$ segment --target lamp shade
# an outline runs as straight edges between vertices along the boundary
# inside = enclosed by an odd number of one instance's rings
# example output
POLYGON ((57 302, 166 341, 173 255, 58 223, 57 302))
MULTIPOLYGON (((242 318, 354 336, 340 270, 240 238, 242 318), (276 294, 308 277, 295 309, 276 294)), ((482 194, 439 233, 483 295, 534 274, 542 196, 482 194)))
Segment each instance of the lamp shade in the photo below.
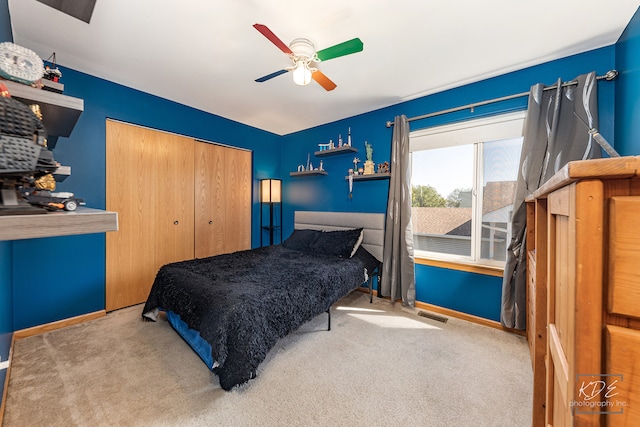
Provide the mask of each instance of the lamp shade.
POLYGON ((281 203, 282 199, 281 194, 281 180, 277 179, 265 179, 261 180, 260 201, 264 203, 281 203))
POLYGON ((302 60, 298 60, 293 71, 293 78, 294 82, 298 85, 308 85, 311 81, 311 76, 312 74, 306 62, 302 60))

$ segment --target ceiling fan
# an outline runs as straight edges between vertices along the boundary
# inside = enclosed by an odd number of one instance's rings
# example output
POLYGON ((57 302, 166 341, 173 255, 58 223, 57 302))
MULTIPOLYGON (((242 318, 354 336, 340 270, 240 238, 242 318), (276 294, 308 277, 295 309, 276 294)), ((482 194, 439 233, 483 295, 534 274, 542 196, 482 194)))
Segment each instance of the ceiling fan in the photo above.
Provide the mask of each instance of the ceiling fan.
POLYGON ((264 82, 292 70, 294 82, 299 85, 308 85, 312 79, 321 85, 325 90, 330 91, 336 88, 336 84, 313 65, 319 62, 362 51, 363 49, 363 43, 358 37, 333 46, 317 51, 311 41, 305 38, 296 38, 288 46, 277 37, 267 26, 260 24, 254 24, 253 27, 255 28, 290 58, 292 65, 283 69, 254 80, 257 82, 264 82))

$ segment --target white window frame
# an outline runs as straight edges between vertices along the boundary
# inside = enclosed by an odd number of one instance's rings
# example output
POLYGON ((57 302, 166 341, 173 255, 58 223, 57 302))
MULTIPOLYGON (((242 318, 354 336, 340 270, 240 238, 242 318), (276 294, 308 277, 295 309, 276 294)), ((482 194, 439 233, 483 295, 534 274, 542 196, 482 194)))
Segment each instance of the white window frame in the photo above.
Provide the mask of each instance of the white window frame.
POLYGON ((472 215, 474 226, 471 244, 471 256, 466 256, 416 250, 414 256, 420 258, 448 261, 459 263, 504 268, 505 262, 496 260, 480 259, 481 249, 481 239, 477 237, 482 235, 482 218, 477 218, 478 200, 483 200, 483 186, 477 184, 483 182, 483 165, 482 150, 479 149, 480 143, 512 138, 522 137, 526 111, 518 111, 485 118, 471 120, 414 131, 410 133, 410 152, 472 144, 474 148, 474 166, 475 170, 472 195, 472 215))

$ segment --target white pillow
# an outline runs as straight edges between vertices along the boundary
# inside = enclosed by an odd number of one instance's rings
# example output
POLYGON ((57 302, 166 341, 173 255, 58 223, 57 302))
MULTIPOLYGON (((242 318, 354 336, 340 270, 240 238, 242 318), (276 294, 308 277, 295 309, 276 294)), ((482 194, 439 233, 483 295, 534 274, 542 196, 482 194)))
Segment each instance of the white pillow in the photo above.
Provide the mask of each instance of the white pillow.
POLYGON ((357 241, 356 242, 350 255, 350 258, 354 256, 357 250, 360 246, 363 240, 364 233, 364 229, 362 229, 357 241))

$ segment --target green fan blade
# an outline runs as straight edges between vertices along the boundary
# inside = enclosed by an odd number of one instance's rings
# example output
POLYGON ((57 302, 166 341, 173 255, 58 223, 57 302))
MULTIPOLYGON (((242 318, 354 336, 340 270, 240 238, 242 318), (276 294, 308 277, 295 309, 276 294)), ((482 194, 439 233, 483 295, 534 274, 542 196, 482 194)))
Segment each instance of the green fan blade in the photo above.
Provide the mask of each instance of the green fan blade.
POLYGON ((358 37, 319 51, 317 53, 318 58, 322 61, 324 61, 346 55, 362 51, 363 49, 363 43, 358 37))

